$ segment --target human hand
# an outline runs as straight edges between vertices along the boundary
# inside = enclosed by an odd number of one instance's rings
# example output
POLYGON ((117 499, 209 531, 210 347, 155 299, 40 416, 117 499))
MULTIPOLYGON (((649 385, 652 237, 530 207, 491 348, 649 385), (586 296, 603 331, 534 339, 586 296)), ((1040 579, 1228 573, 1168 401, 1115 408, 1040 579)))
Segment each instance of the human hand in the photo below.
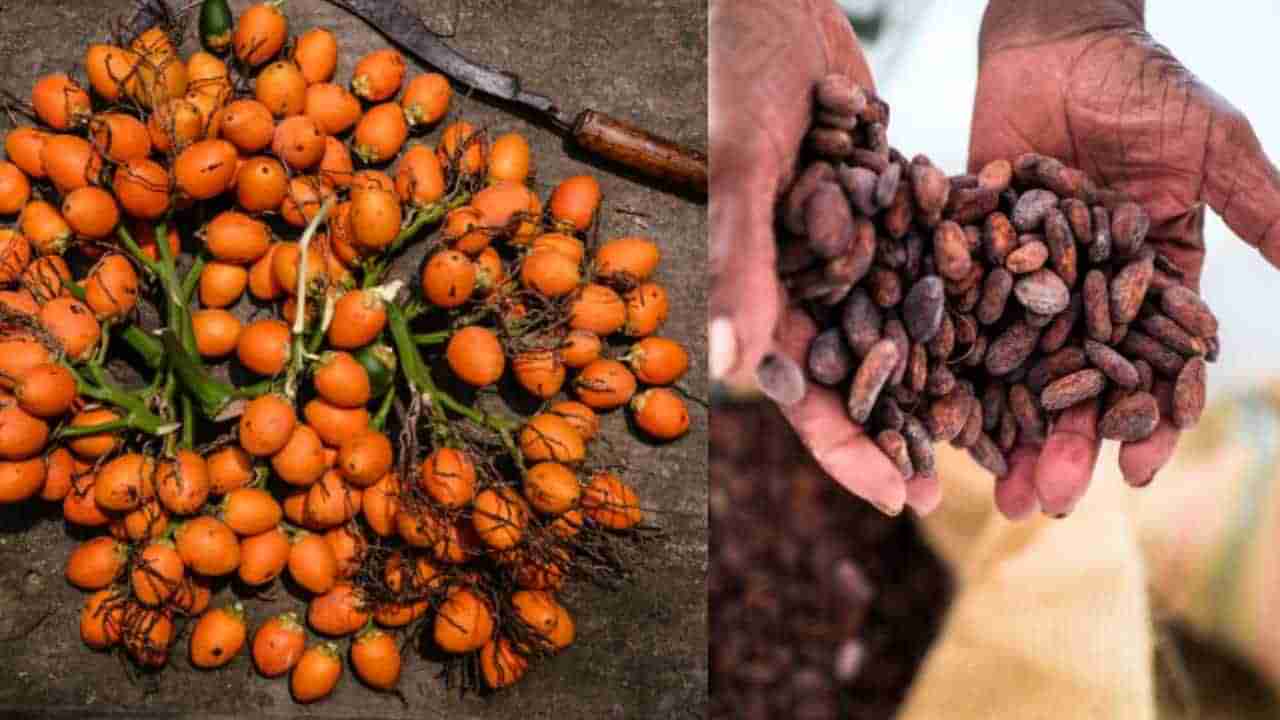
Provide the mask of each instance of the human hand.
MULTIPOLYGON (((1079 3, 1057 3, 1044 0, 992 0, 984 18, 980 43, 980 68, 971 133, 969 168, 975 172, 990 160, 1034 152, 1055 157, 1088 173, 1098 183, 1122 191, 1146 208, 1152 223, 1146 240, 1181 268, 1186 284, 1197 290, 1205 252, 1202 237, 1205 203, 1223 217, 1233 232, 1258 249, 1272 264, 1280 264, 1280 175, 1264 153, 1246 117, 1201 82, 1145 32, 1142 0, 1089 0, 1079 3)), ((1015 447, 1008 475, 997 482, 996 503, 1010 517, 1021 517, 1037 509, 1056 516, 1070 512, 1087 488, 1099 450, 1097 401, 1064 411, 1044 445, 1015 447)), ((1180 434, 1168 418, 1170 387, 1156 383, 1164 417, 1152 437, 1121 446, 1120 466, 1127 483, 1144 487, 1171 456, 1180 434)))
POLYGON ((814 457, 835 480, 889 514, 897 514, 907 502, 924 513, 938 503, 937 478, 925 476, 909 490, 902 476, 859 426, 850 421, 842 400, 836 391, 800 381, 799 371, 816 327, 803 311, 790 307, 776 271, 775 207, 794 179, 800 148, 812 118, 815 86, 830 74, 841 74, 870 89, 873 85, 869 68, 849 23, 832 0, 713 0, 710 6, 710 253, 709 363, 713 379, 738 383, 754 381, 761 367, 791 375, 793 383, 761 382, 762 388, 783 406, 783 411, 814 457))

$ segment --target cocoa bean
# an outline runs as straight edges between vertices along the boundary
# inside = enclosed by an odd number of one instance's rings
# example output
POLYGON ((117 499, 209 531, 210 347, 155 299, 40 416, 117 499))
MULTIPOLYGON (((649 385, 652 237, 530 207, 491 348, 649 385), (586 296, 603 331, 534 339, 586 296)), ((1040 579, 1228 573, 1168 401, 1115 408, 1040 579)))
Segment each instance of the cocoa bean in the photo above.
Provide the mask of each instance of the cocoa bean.
POLYGON ((797 236, 806 234, 805 220, 806 216, 806 206, 810 198, 820 186, 836 181, 836 173, 834 167, 825 161, 811 163, 796 180, 784 199, 782 216, 784 225, 788 231, 797 236))
POLYGON ((1065 215, 1058 208, 1051 208, 1044 218, 1045 241, 1050 253, 1050 263, 1064 283, 1069 287, 1074 287, 1078 276, 1078 261, 1076 240, 1065 215))
POLYGON ((875 263, 879 264, 894 270, 901 271, 906 267, 906 249, 901 243, 887 236, 880 236, 876 240, 875 263))
POLYGON ((1086 330, 1089 337, 1096 341, 1103 343, 1109 342, 1113 331, 1109 298, 1109 286, 1106 276, 1101 270, 1093 269, 1086 274, 1083 289, 1083 304, 1086 330))
POLYGON ((926 418, 926 425, 933 440, 940 442, 949 442, 955 439, 963 429, 969 417, 971 396, 961 391, 957 390, 946 396, 938 399, 930 404, 926 418))
POLYGON ((1139 322, 1140 326, 1151 336, 1168 348, 1188 357, 1206 354, 1206 345, 1200 338, 1194 337, 1190 334, 1179 324, 1164 315, 1154 313, 1144 316, 1139 322))
POLYGON ((960 190, 974 189, 979 187, 979 179, 975 174, 965 174, 949 176, 948 180, 953 194, 960 190))
POLYGON ((1070 303, 1070 292, 1063 279, 1051 270, 1043 269, 1020 277, 1014 284, 1013 294, 1025 308, 1042 315, 1055 315, 1065 310, 1070 303))
POLYGON ((1080 295, 1073 294, 1066 310, 1058 314, 1043 332, 1039 342, 1040 351, 1046 353, 1053 353, 1063 347, 1071 337, 1082 311, 1082 301, 1080 295))
POLYGON ((1118 346, 1124 339, 1126 337, 1130 327, 1130 324, 1119 324, 1113 325, 1112 334, 1108 344, 1114 346, 1118 346))
POLYGON ((1119 345, 1120 349, 1127 357, 1144 360, 1149 364, 1155 372, 1166 378, 1175 378, 1186 362, 1182 356, 1166 347, 1156 339, 1138 330, 1130 330, 1119 345))
POLYGON ((934 337, 941 327, 945 306, 945 289, 941 278, 935 275, 928 275, 917 280, 908 293, 902 305, 902 309, 904 324, 911 339, 916 342, 926 342, 934 337))
POLYGON ((975 368, 983 365, 989 344, 989 339, 985 336, 979 336, 971 348, 966 352, 961 361, 966 367, 975 368))
POLYGON ((1049 250, 1046 244, 1039 240, 1030 240, 1011 252, 1007 257, 1004 264, 1009 271, 1015 274, 1024 274, 1034 272, 1044 267, 1046 262, 1049 258, 1049 250))
POLYGON ((841 319, 841 327, 849 347, 858 358, 864 357, 875 343, 881 339, 883 331, 883 315, 880 309, 870 298, 865 289, 857 288, 850 295, 844 307, 841 319))
POLYGON ((1154 372, 1151 365, 1147 361, 1140 359, 1131 361, 1138 373, 1139 379, 1137 389, 1147 392, 1151 391, 1154 381, 1154 372))
POLYGON ((810 377, 823 385, 834 386, 845 380, 853 370, 854 358, 841 335, 840 328, 831 328, 820 333, 811 341, 807 358, 807 363, 810 377))
POLYGON ((935 217, 940 217, 948 201, 951 187, 946 175, 939 169, 931 165, 913 162, 909 173, 917 211, 931 228, 933 224, 926 221, 935 217))
POLYGON ((868 122, 865 130, 868 149, 885 154, 889 153, 889 145, 887 135, 887 127, 884 123, 876 122, 868 122))
POLYGON ((998 159, 987 163, 980 171, 977 178, 979 187, 993 191, 998 194, 1008 188, 1012 179, 1012 165, 1008 160, 998 159))
POLYGON ((966 391, 965 396, 968 400, 969 414, 961 431, 952 442, 955 447, 968 449, 975 444, 982 433, 982 423, 983 419, 981 403, 971 394, 966 391))
POLYGON ((1059 199, 1053 192, 1041 189, 1032 189, 1019 196, 1017 204, 1014 208, 1011 220, 1019 232, 1025 233, 1037 231, 1042 225, 1045 216, 1049 210, 1057 207, 1059 199))
POLYGON ((986 433, 980 433, 977 440, 967 449, 970 456, 979 466, 992 473, 995 477, 1000 478, 1008 474, 1008 466, 1003 454, 993 439, 986 433))
POLYGON ((1012 166, 1013 175, 1018 184, 1025 187, 1030 186, 1038 182, 1037 173, 1037 168, 1040 161, 1044 156, 1037 153, 1028 152, 1021 155, 1014 159, 1012 166))
POLYGON ((905 420, 905 414, 896 400, 883 394, 877 404, 872 417, 874 423, 882 427, 892 430, 901 430, 905 420))
POLYGON ((902 237, 901 241, 906 254, 906 262, 904 269, 906 276, 914 280, 921 276, 922 265, 925 252, 925 242, 922 236, 912 230, 902 237))
POLYGON ((1144 254, 1123 267, 1112 279, 1110 285, 1110 310, 1113 323, 1130 323, 1136 318, 1148 290, 1153 270, 1153 260, 1151 254, 1144 254))
POLYGON ((1122 399, 1105 412, 1097 427, 1102 438, 1124 442, 1136 442, 1147 438, 1154 432, 1159 422, 1160 414, 1156 398, 1148 392, 1136 392, 1122 399))
POLYGON ((955 348, 956 340, 955 325, 949 314, 944 313, 938 332, 925 344, 929 356, 944 361, 951 357, 955 348))
POLYGON ((989 374, 993 376, 1006 375, 1025 362, 1034 350, 1039 337, 1039 330, 1023 322, 1019 322, 1010 326, 991 343, 986 353, 985 366, 989 374))
POLYGON ((1112 211, 1111 234, 1115 252, 1121 257, 1129 257, 1135 255, 1141 249, 1150 226, 1149 217, 1144 209, 1135 202, 1125 202, 1117 207, 1112 211))
POLYGON ((878 174, 884 173, 890 164, 890 160, 882 154, 870 151, 864 148, 855 148, 847 159, 847 163, 860 167, 864 167, 878 174))
POLYGON ((1035 397, 1025 385, 1017 384, 1009 387, 1008 407, 1017 424, 1021 441, 1025 443, 1037 445, 1043 443, 1045 436, 1045 426, 1043 418, 1035 397))
POLYGON ((876 204, 879 208, 887 208, 891 206, 900 186, 903 165, 896 163, 892 163, 879 175, 874 197, 876 204))
POLYGON ((1175 426, 1181 429, 1189 428, 1198 421, 1205 407, 1207 366, 1203 358, 1196 357, 1187 361, 1177 377, 1174 385, 1172 401, 1172 421, 1175 426))
POLYGON ((990 213, 996 211, 999 206, 999 192, 995 190, 981 187, 952 189, 944 215, 961 224, 980 221, 990 213))
POLYGON ((891 385, 886 388, 888 396, 892 397, 898 404, 909 411, 914 412, 921 399, 921 393, 915 391, 904 385, 891 385))
POLYGON ((961 226, 949 220, 938 225, 934 233, 934 257, 939 273, 946 279, 959 280, 968 274, 972 267, 972 260, 961 226))
POLYGON ((956 387, 956 379, 954 374, 949 370, 945 364, 936 364, 928 374, 924 390, 927 395, 934 397, 942 397, 951 393, 956 387))
POLYGON ((1083 369, 1070 374, 1053 381, 1041 392, 1040 404, 1046 411, 1053 412, 1063 410, 1099 396, 1106 387, 1106 376, 1098 369, 1083 369))
POLYGON ((983 428, 988 432, 992 432, 998 427, 1000 419, 1006 407, 1005 399, 1006 393, 1005 387, 1000 382, 991 382, 984 388, 981 399, 983 415, 983 428))
POLYGON ((983 286, 982 293, 976 311, 976 318, 982 325, 990 325, 998 322, 1004 314, 1008 299, 1012 291, 1014 282, 1013 276, 1007 269, 998 267, 987 273, 983 286))
POLYGON ((1099 264, 1106 262, 1110 259, 1112 250, 1111 215, 1106 207, 1094 206, 1092 210, 1093 241, 1089 245, 1089 258, 1092 263, 1099 264))
POLYGON ((848 409, 850 417, 857 423, 866 423, 878 399, 883 386, 892 374, 898 358, 896 345, 891 340, 881 340, 875 344, 863 359, 856 372, 849 392, 848 409))
POLYGON ((981 230, 975 225, 965 225, 963 228, 967 247, 971 255, 980 251, 981 247, 981 230))
POLYGON ((875 197, 879 179, 875 173, 865 168, 846 165, 841 165, 837 170, 838 179, 856 210, 864 216, 870 216, 875 214, 878 208, 875 197))
POLYGON ((841 159, 849 156, 852 152, 854 145, 853 135, 849 132, 841 129, 825 127, 817 127, 810 130, 807 138, 809 146, 819 155, 831 159, 841 159))
POLYGON ((881 307, 886 308, 895 306, 903 301, 903 292, 901 279, 897 272, 887 268, 877 267, 871 270, 867 277, 867 283, 873 301, 881 307))
POLYGON ((1076 198, 1070 197, 1063 200, 1060 207, 1067 220, 1073 236, 1081 245, 1090 245, 1094 239, 1092 223, 1092 215, 1089 205, 1076 198))
POLYGON ((1166 289, 1161 294, 1160 301, 1163 312, 1193 335, 1203 338, 1214 337, 1218 331, 1218 322, 1216 317, 1200 297, 1194 291, 1184 286, 1178 285, 1166 289))
POLYGON ((987 260, 994 265, 1003 265, 1007 257, 1017 246, 1017 234, 1010 220, 1003 213, 995 212, 988 216, 984 222, 983 233, 984 249, 987 260))
POLYGON ((910 355, 906 378, 907 387, 916 392, 924 392, 927 386, 928 370, 928 355, 923 343, 916 343, 911 346, 910 355))
POLYGON ((886 126, 889 124, 890 116, 890 107, 887 102, 880 98, 874 91, 864 88, 867 99, 866 107, 858 114, 865 122, 872 123, 877 123, 886 126))
POLYGON ((1027 375, 1025 383, 1033 393, 1038 393, 1054 381, 1088 367, 1088 361, 1084 350, 1077 347, 1066 347, 1042 359, 1032 366, 1027 375))
POLYGON ((971 313, 976 306, 981 292, 981 287, 976 283, 955 300, 955 308, 958 312, 965 313, 971 313))
POLYGON ((959 297, 964 295, 977 288, 980 293, 980 285, 985 274, 983 268, 978 264, 971 264, 969 273, 959 280, 945 280, 944 285, 946 295, 959 297))
POLYGON ((896 385, 902 383, 906 371, 910 347, 910 341, 906 330, 895 309, 886 312, 883 330, 883 337, 893 342, 897 350, 898 361, 895 366, 892 377, 892 383, 896 385))
POLYGON ((844 115, 858 115, 865 111, 867 104, 867 96, 862 86, 847 76, 833 73, 827 76, 817 84, 815 93, 817 102, 828 112, 844 115))
POLYGON ((995 439, 999 448, 1004 452, 1009 452, 1013 449, 1017 442, 1019 429, 1014 412, 1006 406, 1000 421, 997 434, 995 439))
POLYGON ((915 473, 906 439, 902 434, 894 430, 886 429, 876 435, 876 443, 879 448, 893 463, 904 478, 909 478, 915 473))
POLYGON ((825 111, 819 111, 816 116, 815 121, 817 125, 839 129, 851 132, 857 129, 859 122, 859 118, 855 115, 847 115, 825 111))
POLYGON ((1041 314, 1024 308, 1024 321, 1032 327, 1042 331, 1050 325, 1056 317, 1055 315, 1041 314))
POLYGON ((1089 191, 1089 182, 1087 176, 1080 170, 1068 167, 1054 157, 1042 157, 1035 167, 1036 180, 1043 187, 1064 198, 1069 197, 1085 199, 1093 194, 1089 191))
POLYGON ((1137 367, 1125 357, 1107 345, 1091 340, 1085 340, 1084 350, 1091 364, 1102 372, 1115 383, 1123 388, 1131 390, 1138 388, 1142 380, 1137 367))
POLYGON ((905 183, 901 182, 892 202, 883 215, 883 225, 886 232, 895 239, 901 239, 910 228, 915 209, 911 199, 910 187, 905 183))
POLYGON ((805 223, 810 246, 819 256, 830 259, 848 253, 852 246, 854 230, 852 217, 847 201, 838 185, 828 182, 819 185, 810 196, 805 208, 805 223))
POLYGON ((901 433, 907 441, 909 454, 915 470, 919 473, 932 473, 935 469, 935 458, 931 440, 928 431, 920 420, 909 414, 905 419, 901 433))

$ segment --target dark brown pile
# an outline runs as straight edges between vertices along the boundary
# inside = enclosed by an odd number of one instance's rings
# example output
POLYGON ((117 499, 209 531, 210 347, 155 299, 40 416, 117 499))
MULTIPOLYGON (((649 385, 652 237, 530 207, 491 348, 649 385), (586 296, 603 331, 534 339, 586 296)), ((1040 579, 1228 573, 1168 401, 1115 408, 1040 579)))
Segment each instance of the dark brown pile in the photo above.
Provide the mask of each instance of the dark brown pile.
POLYGON ((711 419, 710 511, 712 562, 708 580, 711 680, 711 719, 755 720, 765 718, 882 720, 892 717, 938 628, 950 591, 948 575, 918 536, 908 518, 888 518, 840 488, 819 470, 773 406, 759 405, 717 405, 711 419))
MULTIPOLYGON (((1116 192, 1096 187, 1083 172, 1036 153, 989 163, 979 174, 948 177, 921 154, 909 161, 887 143, 888 105, 843 78, 832 77, 819 86, 816 122, 809 136, 810 161, 780 208, 781 224, 790 238, 780 251, 780 271, 794 298, 804 301, 823 331, 810 345, 808 377, 847 392, 850 417, 864 425, 905 476, 934 473, 932 441, 947 441, 970 452, 977 462, 998 476, 1007 473, 1007 455, 1015 444, 1041 444, 1059 411, 1102 398, 1101 434, 1110 440, 1135 441, 1149 437, 1164 412, 1179 429, 1195 423, 1204 405, 1206 361, 1215 359, 1217 320, 1196 293, 1183 286, 1180 269, 1145 241, 1150 222, 1143 208, 1116 192)), ((761 380, 774 397, 797 397, 798 380, 776 371, 761 380)))

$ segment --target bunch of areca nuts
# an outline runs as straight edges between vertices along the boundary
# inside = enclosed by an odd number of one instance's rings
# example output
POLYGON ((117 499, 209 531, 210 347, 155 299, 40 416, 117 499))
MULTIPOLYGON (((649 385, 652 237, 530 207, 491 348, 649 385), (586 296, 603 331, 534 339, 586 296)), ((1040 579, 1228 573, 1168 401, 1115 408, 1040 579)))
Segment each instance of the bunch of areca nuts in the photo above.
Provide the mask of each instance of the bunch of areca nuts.
MULTIPOLYGON (((807 139, 807 162, 779 209, 779 272, 793 299, 804 304, 821 330, 810 345, 806 372, 812 381, 846 392, 849 417, 861 424, 905 477, 935 473, 933 443, 946 441, 965 450, 996 477, 1008 473, 1008 455, 1015 446, 1043 444, 1059 413, 1083 403, 1101 402, 1098 431, 1105 438, 1130 443, 1149 438, 1164 417, 1179 429, 1195 424, 1204 408, 1206 365, 1218 355, 1218 321, 1196 292, 1185 285, 1181 269, 1145 239, 1151 222, 1143 208, 1120 192, 1096 186, 1085 173, 1054 158, 1032 153, 990 162, 977 173, 949 177, 922 154, 909 160, 888 143, 889 106, 868 90, 841 76, 830 76, 817 87, 815 120, 807 139)), ((789 391, 770 393, 798 398, 794 380, 789 391)), ((787 373, 771 374, 783 387, 787 373)))

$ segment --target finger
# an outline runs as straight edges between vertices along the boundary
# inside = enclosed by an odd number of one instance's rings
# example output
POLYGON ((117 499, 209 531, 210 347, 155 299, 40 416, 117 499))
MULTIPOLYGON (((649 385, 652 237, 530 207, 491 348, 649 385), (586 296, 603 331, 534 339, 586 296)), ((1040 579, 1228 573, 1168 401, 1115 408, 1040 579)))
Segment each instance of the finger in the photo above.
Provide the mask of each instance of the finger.
POLYGON ((713 190, 709 207, 710 230, 709 264, 711 287, 709 302, 709 367, 713 380, 741 380, 757 366, 771 345, 781 309, 782 290, 775 272, 776 256, 773 210, 777 192, 777 179, 759 171, 744 172, 728 181, 717 182, 716 157, 712 155, 713 190))
POLYGON ((1034 482, 1035 469, 1039 448, 1032 446, 1019 446, 1014 448, 1009 458, 1009 472, 1001 478, 997 478, 994 491, 996 508, 1010 520, 1019 520, 1027 517, 1036 511, 1039 505, 1034 482))
POLYGON ((1044 513, 1057 517, 1069 514, 1088 488, 1100 449, 1100 441, 1097 433, 1098 401, 1090 401, 1067 409, 1060 414, 1037 459, 1034 476, 1037 498, 1044 513))
MULTIPOLYGON (((902 475, 859 426, 849 419, 843 400, 837 392, 810 382, 800 402, 782 408, 783 413, 815 459, 834 480, 856 495, 865 499, 890 516, 899 514, 907 501, 906 482, 902 475)), ((792 309, 786 313, 776 349, 797 363, 802 363, 810 340, 817 331, 812 321, 802 310, 792 309)))
POLYGON ((927 516, 937 508, 942 498, 942 490, 939 476, 935 473, 917 473, 906 481, 906 503, 916 514, 922 517, 927 516))
POLYGON ((1280 266, 1280 173, 1267 156, 1249 122, 1240 112, 1210 90, 1202 88, 1201 93, 1210 113, 1202 197, 1224 220, 1233 232, 1246 242, 1258 248, 1265 258, 1274 265, 1280 266))
POLYGON ((1169 460, 1173 455, 1181 432, 1172 424, 1171 417, 1172 386, 1166 380, 1156 383, 1153 391, 1158 401, 1161 417, 1156 429, 1151 436, 1142 441, 1123 443, 1119 456, 1119 464, 1126 483, 1134 487, 1144 487, 1152 482, 1155 475, 1169 460))

